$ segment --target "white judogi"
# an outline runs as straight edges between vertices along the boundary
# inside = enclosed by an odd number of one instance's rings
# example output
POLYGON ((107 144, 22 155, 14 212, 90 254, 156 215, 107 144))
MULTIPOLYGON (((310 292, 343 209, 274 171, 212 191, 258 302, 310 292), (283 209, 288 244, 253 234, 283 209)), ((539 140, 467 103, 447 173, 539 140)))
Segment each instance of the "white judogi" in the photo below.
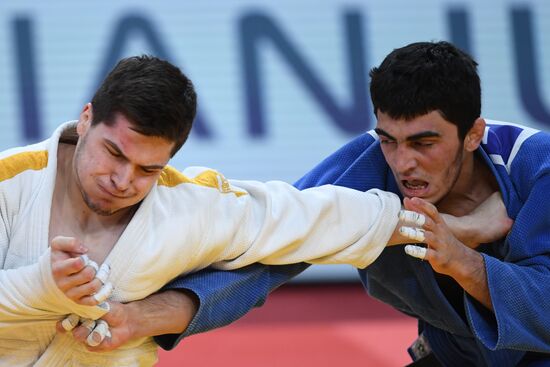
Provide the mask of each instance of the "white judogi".
MULTIPOLYGON (((301 191, 283 182, 228 181, 220 173, 202 168, 193 168, 181 173, 167 166, 155 186, 144 200, 105 261, 111 265, 110 281, 116 287, 110 299, 122 302, 137 300, 146 297, 180 274, 196 271, 213 264, 222 269, 233 269, 257 262, 268 264, 285 264, 305 261, 317 264, 347 263, 362 268, 374 261, 384 248, 398 220, 400 201, 396 195, 376 190, 365 193, 333 186, 327 186, 301 191)), ((105 313, 101 308, 78 305, 66 298, 56 286, 51 275, 48 245, 48 234, 52 196, 55 184, 58 140, 62 133, 74 127, 74 122, 61 125, 51 138, 41 143, 0 153, 0 261, 4 270, 0 270, 0 365, 77 366, 102 365, 152 365, 156 360, 156 346, 151 338, 136 340, 113 352, 93 354, 74 341, 70 333, 55 335, 55 322, 70 312, 96 320, 105 313)))

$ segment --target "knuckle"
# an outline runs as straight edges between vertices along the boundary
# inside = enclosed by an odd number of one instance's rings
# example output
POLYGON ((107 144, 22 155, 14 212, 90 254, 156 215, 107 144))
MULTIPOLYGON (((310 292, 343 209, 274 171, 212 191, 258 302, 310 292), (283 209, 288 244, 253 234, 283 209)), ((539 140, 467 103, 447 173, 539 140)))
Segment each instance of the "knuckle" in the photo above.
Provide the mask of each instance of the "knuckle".
POLYGON ((74 272, 76 272, 82 269, 84 264, 81 258, 75 258, 67 260, 70 261, 70 266, 69 264, 70 269, 74 272))
POLYGON ((50 245, 51 247, 57 249, 59 246, 62 239, 62 236, 56 236, 51 240, 50 245))
POLYGON ((56 281, 56 284, 60 291, 66 295, 67 295, 67 292, 71 289, 65 284, 67 283, 57 283, 56 281))
POLYGON ((61 268, 57 263, 53 263, 51 267, 52 274, 54 278, 60 277, 62 274, 63 276, 61 268))
POLYGON ((80 297, 76 290, 74 288, 64 291, 66 297, 72 300, 73 301, 78 303, 80 297))
POLYGON ((90 289, 92 293, 96 293, 101 289, 103 285, 99 280, 95 279, 91 281, 90 285, 90 289))
POLYGON ((95 276, 95 270, 89 266, 86 266, 81 272, 81 276, 84 281, 89 282, 93 280, 95 276))
POLYGON ((80 300, 80 302, 82 305, 91 306, 96 306, 98 303, 95 299, 94 297, 88 295, 84 297, 83 296, 80 300))

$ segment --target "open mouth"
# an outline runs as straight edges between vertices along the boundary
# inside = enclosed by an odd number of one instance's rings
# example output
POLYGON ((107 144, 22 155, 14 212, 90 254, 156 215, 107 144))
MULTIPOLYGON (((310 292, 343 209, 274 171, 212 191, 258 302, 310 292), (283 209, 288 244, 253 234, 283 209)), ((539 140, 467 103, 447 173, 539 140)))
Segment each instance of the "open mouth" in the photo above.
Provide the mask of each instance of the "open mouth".
POLYGON ((427 191, 429 186, 429 183, 425 181, 421 180, 402 180, 401 182, 403 187, 404 187, 406 192, 403 193, 407 196, 420 196, 425 195, 427 191))

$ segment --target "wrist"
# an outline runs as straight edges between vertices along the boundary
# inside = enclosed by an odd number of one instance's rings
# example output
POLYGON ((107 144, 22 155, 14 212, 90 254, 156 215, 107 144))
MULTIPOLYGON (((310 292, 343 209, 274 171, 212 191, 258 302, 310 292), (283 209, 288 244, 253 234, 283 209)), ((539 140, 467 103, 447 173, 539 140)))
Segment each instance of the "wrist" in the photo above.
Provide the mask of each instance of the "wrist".
POLYGON ((465 246, 462 246, 462 253, 459 261, 454 262, 454 266, 450 267, 448 275, 455 279, 460 284, 470 283, 473 279, 477 279, 480 273, 481 272, 485 273, 485 266, 483 256, 475 250, 465 246))
POLYGON ((143 337, 148 337, 167 334, 179 334, 185 331, 185 330, 197 311, 198 305, 198 300, 193 293, 173 290, 167 290, 149 296, 142 300, 131 302, 125 305, 125 309, 128 331, 132 339, 143 337))
POLYGON ((125 309, 126 322, 125 323, 129 339, 133 339, 148 336, 145 331, 146 329, 146 317, 143 321, 140 317, 142 313, 142 301, 136 301, 122 305, 125 309))

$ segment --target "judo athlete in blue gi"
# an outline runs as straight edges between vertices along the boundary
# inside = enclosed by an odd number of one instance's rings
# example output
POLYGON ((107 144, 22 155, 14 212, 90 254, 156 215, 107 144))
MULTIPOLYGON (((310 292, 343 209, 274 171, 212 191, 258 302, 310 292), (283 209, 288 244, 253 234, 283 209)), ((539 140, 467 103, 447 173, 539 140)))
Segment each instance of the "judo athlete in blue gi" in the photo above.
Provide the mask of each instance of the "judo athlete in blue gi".
MULTIPOLYGON (((550 365, 550 323, 550 135, 530 128, 481 119, 481 91, 475 60, 447 42, 411 44, 391 52, 379 66, 371 71, 371 96, 377 120, 377 128, 358 137, 327 158, 295 184, 299 189, 326 184, 334 184, 361 190, 376 188, 394 192, 404 198, 405 207, 423 211, 428 218, 423 232, 412 232, 413 236, 423 236, 428 249, 408 248, 408 253, 424 255, 425 261, 408 255, 402 246, 386 248, 378 259, 367 268, 358 270, 361 280, 370 295, 417 319, 419 323, 419 340, 430 353, 418 353, 420 348, 413 348, 416 360, 444 366, 519 366, 550 365), (515 223, 507 236, 491 243, 469 247, 455 238, 441 219, 439 212, 460 216, 467 214, 495 192, 500 192, 508 213, 515 223)), ((183 334, 163 335, 155 340, 166 349, 170 349, 183 337, 225 325, 239 318, 253 307, 262 305, 269 292, 305 269, 308 265, 268 266, 256 265, 230 272, 207 270, 176 280, 168 286, 171 297, 177 289, 193 295, 198 302, 198 310, 183 334)))

